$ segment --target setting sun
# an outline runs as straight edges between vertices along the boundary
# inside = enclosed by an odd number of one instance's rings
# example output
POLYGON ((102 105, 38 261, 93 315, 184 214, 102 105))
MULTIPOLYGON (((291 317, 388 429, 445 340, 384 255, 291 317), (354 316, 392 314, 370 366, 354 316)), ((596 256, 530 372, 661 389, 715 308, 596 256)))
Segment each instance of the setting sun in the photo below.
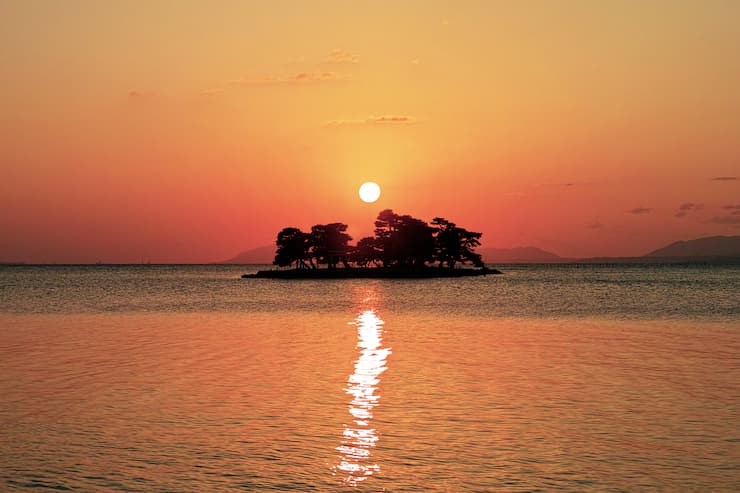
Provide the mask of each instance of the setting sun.
POLYGON ((359 189, 359 195, 362 201, 368 203, 372 203, 378 200, 381 194, 380 186, 376 183, 372 182, 366 182, 361 185, 359 189))

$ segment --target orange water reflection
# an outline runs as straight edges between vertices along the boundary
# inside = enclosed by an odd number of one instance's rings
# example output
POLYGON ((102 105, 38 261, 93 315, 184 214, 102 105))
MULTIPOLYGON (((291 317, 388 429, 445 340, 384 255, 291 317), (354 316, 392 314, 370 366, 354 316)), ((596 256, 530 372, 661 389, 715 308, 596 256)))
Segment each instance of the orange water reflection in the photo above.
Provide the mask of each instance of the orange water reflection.
POLYGON ((334 470, 344 475, 343 481, 353 487, 378 471, 381 467, 373 460, 372 451, 378 440, 378 434, 373 425, 373 410, 379 403, 378 385, 380 381, 379 376, 387 369, 386 360, 392 349, 383 347, 383 321, 373 309, 365 309, 350 325, 357 326, 359 355, 355 362, 354 371, 348 378, 345 391, 353 397, 349 405, 349 412, 352 417, 352 422, 344 427, 342 444, 336 448, 340 452, 339 463, 334 470))

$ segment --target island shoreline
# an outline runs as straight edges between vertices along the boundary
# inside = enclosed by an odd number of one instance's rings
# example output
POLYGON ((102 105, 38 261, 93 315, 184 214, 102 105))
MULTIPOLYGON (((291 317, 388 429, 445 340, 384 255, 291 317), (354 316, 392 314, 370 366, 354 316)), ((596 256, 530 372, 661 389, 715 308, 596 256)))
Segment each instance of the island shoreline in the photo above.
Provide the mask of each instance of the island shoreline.
POLYGON ((457 269, 430 268, 420 269, 399 269, 375 267, 369 268, 308 269, 270 270, 262 270, 252 274, 243 274, 242 278, 296 279, 366 279, 370 278, 379 279, 418 279, 441 278, 454 278, 504 274, 497 269, 486 268, 478 269, 463 268, 457 269))

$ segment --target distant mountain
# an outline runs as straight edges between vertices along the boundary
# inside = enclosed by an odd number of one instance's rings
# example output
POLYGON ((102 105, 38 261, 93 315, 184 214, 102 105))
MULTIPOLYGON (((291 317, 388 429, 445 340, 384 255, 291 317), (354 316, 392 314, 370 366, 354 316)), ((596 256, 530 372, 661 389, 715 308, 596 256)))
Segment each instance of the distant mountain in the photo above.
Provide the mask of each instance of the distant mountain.
MULTIPOLYGON (((641 257, 617 258, 604 257, 583 259, 571 259, 563 258, 554 253, 535 247, 497 248, 482 248, 476 249, 487 263, 552 263, 575 262, 598 263, 633 263, 656 262, 670 262, 700 260, 704 258, 740 258, 740 236, 716 236, 685 241, 676 242, 651 252, 641 257)), ((234 257, 218 263, 223 264, 271 264, 274 258, 276 247, 272 245, 267 245, 242 252, 234 257)))
POLYGON ((643 257, 740 257, 740 236, 714 236, 685 241, 678 241, 649 253, 643 257))
POLYGON ((556 254, 534 247, 530 246, 528 247, 504 248, 481 248, 477 250, 482 256, 484 261, 492 263, 513 262, 541 262, 556 261, 561 258, 556 254))
POLYGON ((276 246, 272 245, 266 245, 260 247, 242 252, 230 259, 215 263, 222 264, 271 264, 275 256, 276 246))

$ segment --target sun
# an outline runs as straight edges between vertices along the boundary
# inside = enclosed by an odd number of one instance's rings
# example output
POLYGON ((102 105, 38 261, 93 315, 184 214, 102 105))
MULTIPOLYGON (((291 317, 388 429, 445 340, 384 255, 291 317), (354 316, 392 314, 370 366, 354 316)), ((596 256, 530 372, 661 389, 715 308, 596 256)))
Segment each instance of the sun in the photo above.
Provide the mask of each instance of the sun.
POLYGON ((362 201, 368 203, 372 203, 378 200, 381 194, 381 190, 379 185, 374 182, 365 182, 360 186, 359 191, 359 195, 362 201))

